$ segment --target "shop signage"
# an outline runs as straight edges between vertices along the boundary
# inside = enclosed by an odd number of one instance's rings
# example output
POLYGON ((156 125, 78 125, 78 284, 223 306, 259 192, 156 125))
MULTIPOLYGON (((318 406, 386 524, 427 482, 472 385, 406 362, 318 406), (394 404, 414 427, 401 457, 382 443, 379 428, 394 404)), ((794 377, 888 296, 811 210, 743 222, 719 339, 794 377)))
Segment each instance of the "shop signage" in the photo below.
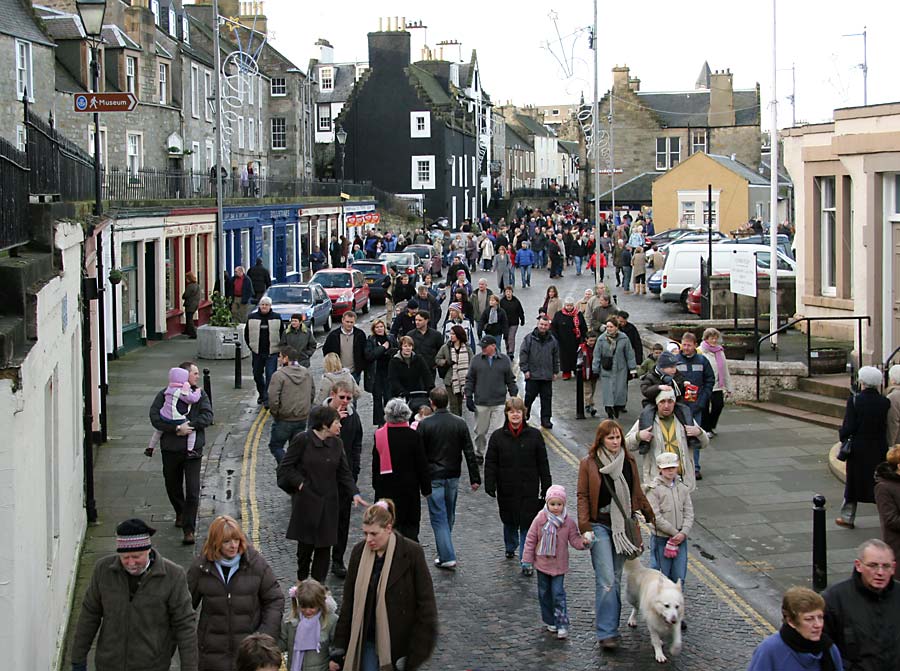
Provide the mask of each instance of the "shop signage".
POLYGON ((348 227, 351 227, 367 225, 374 225, 380 223, 381 220, 380 213, 376 212, 370 212, 364 214, 346 216, 346 223, 348 227))

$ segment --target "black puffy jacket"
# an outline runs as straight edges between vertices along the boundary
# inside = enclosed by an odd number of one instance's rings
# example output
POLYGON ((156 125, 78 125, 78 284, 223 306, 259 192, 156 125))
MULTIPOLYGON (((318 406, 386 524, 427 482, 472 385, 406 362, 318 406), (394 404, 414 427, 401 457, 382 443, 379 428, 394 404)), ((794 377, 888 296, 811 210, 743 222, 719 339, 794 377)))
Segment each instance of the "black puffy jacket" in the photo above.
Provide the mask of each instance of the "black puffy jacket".
POLYGON ((470 484, 480 483, 481 479, 468 426, 464 420, 445 409, 437 409, 433 415, 426 417, 418 423, 417 431, 421 436, 428 461, 432 480, 440 480, 460 477, 462 460, 464 455, 468 467, 470 484))

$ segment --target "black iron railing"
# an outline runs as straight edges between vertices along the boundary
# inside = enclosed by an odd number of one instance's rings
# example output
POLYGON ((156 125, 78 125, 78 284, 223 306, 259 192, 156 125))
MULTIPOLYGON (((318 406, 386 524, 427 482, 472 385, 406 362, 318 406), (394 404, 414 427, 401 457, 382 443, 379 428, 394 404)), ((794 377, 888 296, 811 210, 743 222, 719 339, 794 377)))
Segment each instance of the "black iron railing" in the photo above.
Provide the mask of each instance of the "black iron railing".
POLYGON ((893 361, 897 356, 900 351, 900 347, 897 347, 888 357, 884 362, 883 366, 884 384, 885 387, 889 386, 890 383, 888 378, 889 370, 893 361))
POLYGON ((762 343, 779 333, 783 332, 801 322, 807 322, 807 345, 806 349, 807 367, 807 376, 809 376, 812 362, 812 344, 811 323, 815 321, 846 321, 853 320, 857 321, 858 338, 857 345, 857 371, 862 365, 862 320, 866 321, 867 325, 871 325, 871 318, 867 316, 842 316, 838 317, 803 317, 790 321, 783 326, 759 338, 756 347, 756 400, 760 401, 760 356, 762 343))
POLYGON ((29 242, 29 234, 27 212, 29 197, 29 171, 26 155, 5 139, 0 138, 0 251, 29 242))
POLYGON ((68 201, 91 200, 94 194, 94 162, 90 155, 54 128, 52 114, 46 122, 37 117, 25 101, 24 112, 26 132, 26 151, 29 170, 29 189, 31 195, 58 195, 61 200, 68 201))

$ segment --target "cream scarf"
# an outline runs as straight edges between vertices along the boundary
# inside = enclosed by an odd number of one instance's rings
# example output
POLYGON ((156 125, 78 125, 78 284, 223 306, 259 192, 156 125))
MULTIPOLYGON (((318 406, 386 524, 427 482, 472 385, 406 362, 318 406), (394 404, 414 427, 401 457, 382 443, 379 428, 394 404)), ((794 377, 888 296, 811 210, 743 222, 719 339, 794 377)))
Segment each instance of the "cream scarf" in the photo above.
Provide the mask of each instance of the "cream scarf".
MULTIPOLYGON (((359 563, 354 588, 354 599, 352 608, 351 633, 344 668, 348 671, 358 671, 362 660, 362 650, 365 637, 364 625, 366 597, 377 553, 364 546, 359 563)), ((385 559, 376 590, 375 622, 376 626, 376 647, 380 670, 391 671, 393 667, 391 651, 390 631, 385 599, 386 587, 397 541, 395 534, 391 532, 385 552, 385 559)))
POLYGON ((623 469, 625 459, 623 446, 614 457, 601 447, 596 454, 596 459, 601 476, 607 474, 614 484, 614 495, 622 505, 622 512, 613 500, 610 505, 610 513, 612 529, 612 539, 616 553, 621 555, 632 556, 640 552, 640 548, 636 548, 629 539, 625 530, 626 519, 623 515, 623 511, 628 517, 628 523, 632 523, 631 496, 628 484, 623 474, 623 469))

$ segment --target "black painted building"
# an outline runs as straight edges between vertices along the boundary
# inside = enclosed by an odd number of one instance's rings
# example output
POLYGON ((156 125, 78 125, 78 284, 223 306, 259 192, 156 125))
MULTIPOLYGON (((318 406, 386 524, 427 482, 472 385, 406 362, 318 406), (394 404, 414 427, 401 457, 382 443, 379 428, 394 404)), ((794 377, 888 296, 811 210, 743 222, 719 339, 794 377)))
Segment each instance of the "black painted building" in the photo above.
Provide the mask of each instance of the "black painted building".
POLYGON ((460 85, 460 70, 464 65, 442 61, 410 62, 410 33, 405 31, 368 33, 369 68, 359 80, 335 123, 348 133, 345 145, 345 176, 349 181, 370 180, 378 188, 400 195, 424 196, 427 219, 432 220, 445 216, 453 224, 472 217, 477 197, 476 174, 475 127, 460 85))

